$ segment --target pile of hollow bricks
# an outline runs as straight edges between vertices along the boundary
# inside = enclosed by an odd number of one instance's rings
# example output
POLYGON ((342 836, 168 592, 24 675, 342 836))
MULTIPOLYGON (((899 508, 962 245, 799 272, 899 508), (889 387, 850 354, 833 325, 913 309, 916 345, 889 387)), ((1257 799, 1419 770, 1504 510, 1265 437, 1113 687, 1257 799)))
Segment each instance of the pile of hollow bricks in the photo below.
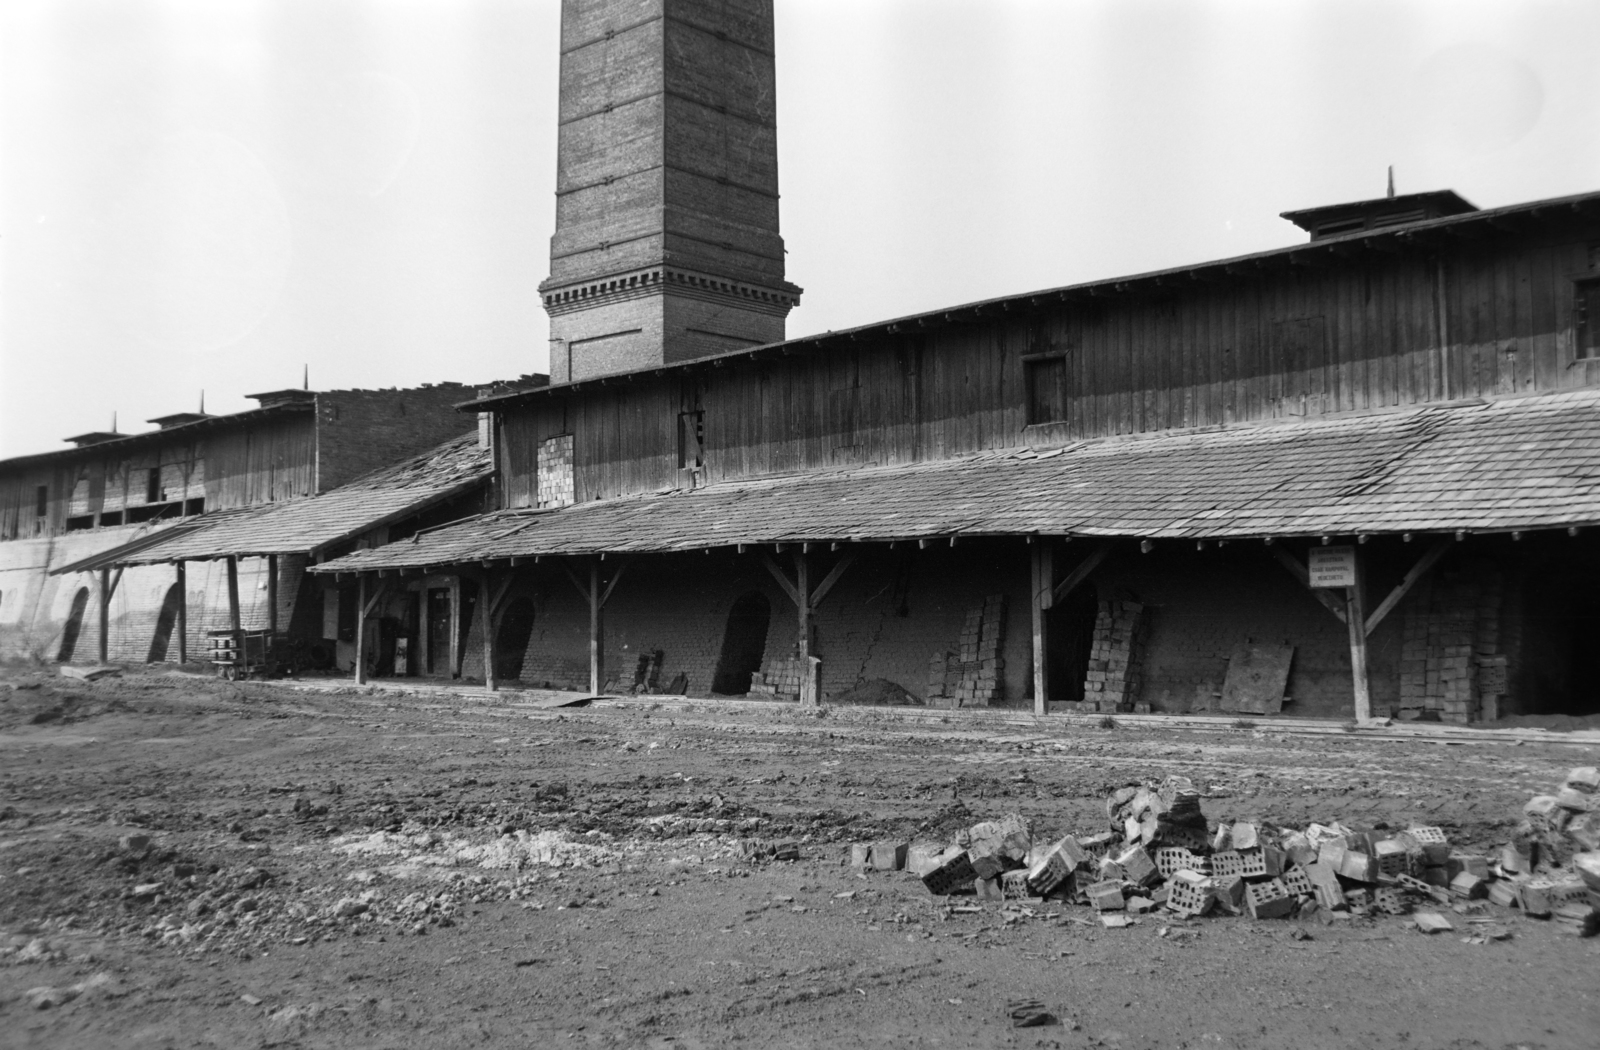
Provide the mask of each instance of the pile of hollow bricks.
POLYGON ((1582 936, 1600 933, 1600 770, 1589 766, 1570 771, 1558 794, 1533 798, 1514 837, 1492 857, 1454 848, 1441 828, 1417 824, 1405 830, 1373 830, 1332 822, 1298 829, 1246 822, 1207 824, 1192 783, 1181 777, 1116 789, 1107 799, 1107 824, 1086 834, 1037 841, 1023 818, 1015 813, 962 830, 949 843, 885 841, 853 846, 850 861, 860 869, 912 871, 937 896, 970 894, 992 900, 1032 898, 1091 906, 1106 926, 1122 926, 1145 912, 1190 918, 1216 914, 1247 915, 1253 919, 1406 915, 1424 933, 1454 928, 1442 910, 1470 918, 1497 906, 1548 919, 1582 936))
POLYGON ((1005 595, 986 596, 983 603, 968 609, 956 650, 935 653, 929 664, 928 696, 931 702, 944 699, 955 701, 955 706, 989 706, 1003 697, 1004 681, 1004 660, 1002 654, 1005 623, 1005 595))

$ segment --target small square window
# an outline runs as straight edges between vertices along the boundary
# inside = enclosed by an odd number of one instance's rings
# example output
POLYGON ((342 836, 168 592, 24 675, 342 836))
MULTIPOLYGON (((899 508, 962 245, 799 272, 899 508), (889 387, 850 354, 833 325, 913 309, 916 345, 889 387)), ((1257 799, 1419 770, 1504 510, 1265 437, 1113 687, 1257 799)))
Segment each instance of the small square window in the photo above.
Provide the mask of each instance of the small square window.
POLYGON ((1068 417, 1067 396, 1067 357, 1059 356, 1024 361, 1027 404, 1027 421, 1029 425, 1066 421, 1068 417))

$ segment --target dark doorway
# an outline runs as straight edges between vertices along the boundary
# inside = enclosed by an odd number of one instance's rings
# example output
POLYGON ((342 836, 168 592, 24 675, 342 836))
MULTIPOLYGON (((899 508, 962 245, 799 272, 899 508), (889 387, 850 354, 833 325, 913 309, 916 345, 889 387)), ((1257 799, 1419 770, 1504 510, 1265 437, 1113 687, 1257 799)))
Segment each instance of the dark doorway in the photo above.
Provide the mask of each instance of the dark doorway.
POLYGON ((1078 586, 1061 602, 1046 611, 1047 650, 1049 693, 1047 700, 1053 702, 1076 702, 1082 700, 1098 610, 1098 598, 1094 587, 1086 583, 1078 586))
POLYGON ((771 613, 770 601, 761 592, 752 591, 741 596, 733 604, 729 612, 720 656, 712 682, 712 692, 726 695, 743 695, 749 692, 752 674, 760 670, 765 648, 771 613))
POLYGON ((1521 673, 1513 688, 1510 713, 1583 716, 1600 713, 1600 647, 1594 646, 1595 630, 1600 627, 1600 574, 1581 564, 1565 563, 1558 568, 1548 568, 1529 574, 1522 596, 1523 611, 1521 673))
POLYGON ((520 678, 526 652, 530 641, 535 619, 535 608, 532 600, 526 597, 519 597, 511 601, 503 613, 495 638, 495 668, 497 680, 509 681, 520 678))
POLYGON ((172 633, 183 597, 182 589, 179 584, 175 583, 168 588, 159 612, 155 630, 147 657, 148 664, 166 661, 172 633))
POLYGON ((434 588, 427 591, 426 606, 427 672, 434 675, 448 675, 452 670, 449 665, 450 655, 450 590, 446 588, 434 588))
POLYGON ((88 588, 80 588, 74 597, 68 619, 65 625, 57 657, 58 662, 68 662, 72 660, 81 630, 82 621, 89 597, 88 588))

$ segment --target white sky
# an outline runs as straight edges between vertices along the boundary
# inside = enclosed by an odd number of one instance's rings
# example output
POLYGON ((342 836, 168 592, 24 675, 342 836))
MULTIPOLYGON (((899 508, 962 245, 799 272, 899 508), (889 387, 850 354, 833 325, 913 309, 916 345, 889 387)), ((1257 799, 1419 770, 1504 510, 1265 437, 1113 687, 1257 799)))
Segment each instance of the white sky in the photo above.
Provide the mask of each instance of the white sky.
MULTIPOLYGON (((243 394, 297 385, 307 363, 313 388, 479 382, 545 369, 547 323, 534 289, 545 275, 554 214, 557 0, 3 0, 0 24, 0 457, 59 448, 62 436, 110 426, 137 432, 149 417, 196 408, 201 388, 213 413, 255 407, 243 394)), ((1600 2, 1331 1, 1033 2, 1007 0, 778 0, 779 144, 788 276, 807 291, 788 328, 796 336, 994 296, 1276 247, 1304 239, 1279 211, 1382 195, 1386 165, 1395 164, 1400 193, 1452 187, 1481 207, 1600 189, 1600 2)))

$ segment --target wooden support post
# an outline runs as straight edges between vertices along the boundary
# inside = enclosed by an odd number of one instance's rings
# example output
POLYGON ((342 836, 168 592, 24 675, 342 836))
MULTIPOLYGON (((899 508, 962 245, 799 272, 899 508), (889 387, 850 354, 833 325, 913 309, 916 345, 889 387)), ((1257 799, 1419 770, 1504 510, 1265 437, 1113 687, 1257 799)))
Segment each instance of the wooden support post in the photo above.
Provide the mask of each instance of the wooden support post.
POLYGON ((98 658, 101 665, 108 663, 109 617, 109 607, 111 596, 110 568, 102 568, 100 574, 100 585, 98 658))
POLYGON ((1034 712, 1038 717, 1046 714, 1049 689, 1047 652, 1048 640, 1046 611, 1053 606, 1054 590, 1053 546, 1045 537, 1039 537, 1030 547, 1031 571, 1032 649, 1033 673, 1034 712))
POLYGON ((597 556, 590 560, 589 584, 587 592, 590 608, 589 628, 590 684, 592 694, 599 695, 603 686, 603 631, 602 614, 603 598, 600 587, 600 561, 597 556))
POLYGON ((1356 584, 1346 588, 1346 619, 1350 641, 1355 717, 1357 723, 1366 723, 1372 719, 1367 662, 1367 633, 1365 629, 1364 598, 1364 581, 1360 557, 1358 552, 1355 556, 1356 584))
POLYGON ((495 608, 497 595, 495 593, 495 575, 492 569, 485 568, 482 581, 482 593, 479 600, 483 603, 484 634, 483 643, 484 675, 486 688, 490 691, 496 691, 498 687, 495 664, 496 621, 495 608))
MULTIPOLYGON (((367 599, 367 577, 363 574, 358 576, 357 622, 355 636, 355 684, 360 685, 366 684, 365 653, 365 630, 367 599)), ((230 571, 230 583, 233 575, 230 571)), ((232 563, 230 557, 230 569, 232 563)))
MULTIPOLYGON (((226 559, 226 569, 230 622, 235 651, 235 661, 242 663, 245 655, 241 621, 237 568, 237 557, 229 555, 226 559)), ((236 670, 240 669, 236 662, 236 670)))
POLYGON ((809 583, 809 559, 802 549, 794 553, 796 572, 796 589, 802 600, 798 601, 797 647, 800 664, 800 687, 799 702, 803 705, 816 706, 819 702, 818 684, 811 660, 812 641, 811 636, 812 626, 811 617, 812 607, 809 583))
POLYGON ((187 663, 187 631, 188 627, 187 616, 186 562, 180 560, 176 564, 176 583, 179 594, 176 625, 178 637, 178 660, 180 664, 187 663))
POLYGON ((275 638, 278 631, 278 557, 274 554, 267 557, 268 569, 267 592, 268 616, 268 624, 269 634, 275 638))
POLYGON ((449 674, 451 678, 460 678, 462 671, 462 661, 464 656, 460 642, 461 596, 462 589, 460 573, 456 573, 450 586, 449 645, 449 674))

